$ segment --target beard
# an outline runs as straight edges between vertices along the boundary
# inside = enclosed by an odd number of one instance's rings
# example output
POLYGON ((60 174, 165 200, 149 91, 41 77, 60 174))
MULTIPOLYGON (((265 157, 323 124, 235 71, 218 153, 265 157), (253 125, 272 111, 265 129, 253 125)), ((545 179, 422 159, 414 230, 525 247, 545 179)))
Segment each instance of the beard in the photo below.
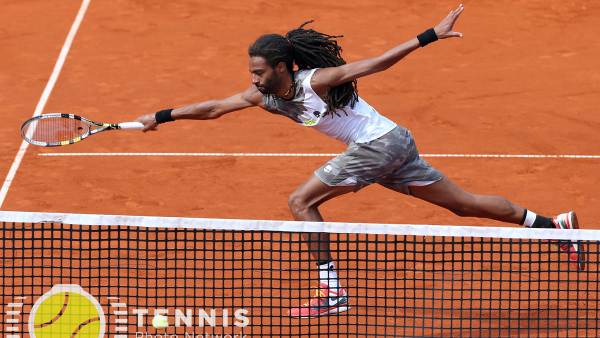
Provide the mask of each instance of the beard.
POLYGON ((264 83, 260 83, 256 85, 257 89, 263 94, 274 94, 274 93, 278 86, 279 85, 280 79, 277 73, 273 71, 273 75, 269 78, 266 79, 264 83))

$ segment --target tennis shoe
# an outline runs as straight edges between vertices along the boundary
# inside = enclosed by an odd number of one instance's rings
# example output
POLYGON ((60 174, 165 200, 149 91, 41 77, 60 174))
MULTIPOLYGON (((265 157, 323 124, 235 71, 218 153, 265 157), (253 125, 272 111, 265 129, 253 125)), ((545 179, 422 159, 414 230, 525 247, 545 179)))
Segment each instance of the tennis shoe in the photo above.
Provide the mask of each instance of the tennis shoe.
MULTIPOLYGON (((577 241, 559 240, 551 240, 552 244, 559 249, 568 253, 569 254, 569 258, 573 263, 576 269, 580 271, 585 270, 585 256, 584 252, 585 250, 583 245, 577 241)), ((562 229, 566 230, 579 229, 578 221, 575 212, 568 212, 554 217, 553 222, 557 229, 562 229)))
POLYGON ((310 318, 344 312, 350 309, 347 292, 343 288, 338 292, 329 289, 328 285, 324 283, 320 283, 319 287, 315 287, 315 296, 309 300, 310 301, 297 308, 291 308, 288 312, 289 316, 297 318, 310 318))

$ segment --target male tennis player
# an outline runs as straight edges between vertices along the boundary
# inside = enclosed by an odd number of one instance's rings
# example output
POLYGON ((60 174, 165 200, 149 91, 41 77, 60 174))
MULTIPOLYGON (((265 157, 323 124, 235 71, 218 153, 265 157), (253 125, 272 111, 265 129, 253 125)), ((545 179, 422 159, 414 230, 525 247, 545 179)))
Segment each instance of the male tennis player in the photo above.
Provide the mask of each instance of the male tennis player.
MULTIPOLYGON (((258 106, 272 113, 286 116, 298 124, 312 128, 348 145, 347 150, 318 169, 290 196, 288 202, 294 219, 298 221, 323 221, 318 209, 321 204, 335 197, 351 192, 356 192, 367 185, 377 183, 392 190, 419 198, 450 210, 460 216, 486 218, 538 228, 578 229, 576 214, 572 212, 559 215, 552 219, 537 215, 500 197, 476 195, 464 191, 420 157, 410 132, 380 114, 357 95, 356 79, 386 70, 415 50, 439 39, 462 37, 461 33, 453 32, 453 25, 464 10, 461 5, 435 27, 377 57, 347 64, 340 55, 341 50, 334 37, 305 28, 306 23, 283 36, 275 34, 261 36, 249 48, 249 66, 253 85, 244 92, 223 100, 207 101, 176 109, 170 109, 143 116, 135 120, 144 124, 144 131, 155 130, 160 123, 184 119, 202 120, 219 118, 225 114, 250 107, 258 106), (294 71, 294 63, 299 70, 294 71)), ((305 318, 343 312, 350 308, 346 292, 340 284, 329 250, 329 234, 305 234, 305 238, 319 269, 320 283, 314 298, 300 307, 290 309, 289 316, 305 318)), ((584 268, 582 249, 577 243, 561 242, 557 245, 569 254, 569 258, 579 270, 584 268)))

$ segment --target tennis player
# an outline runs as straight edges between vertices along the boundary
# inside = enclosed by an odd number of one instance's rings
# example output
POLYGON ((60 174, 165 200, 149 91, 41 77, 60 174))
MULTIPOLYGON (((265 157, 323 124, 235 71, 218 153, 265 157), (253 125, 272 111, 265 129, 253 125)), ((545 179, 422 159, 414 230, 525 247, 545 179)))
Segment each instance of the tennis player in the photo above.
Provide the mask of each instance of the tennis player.
MULTIPOLYGON (((260 36, 249 48, 249 70, 252 75, 252 85, 244 92, 225 99, 202 102, 175 109, 170 109, 142 116, 136 120, 144 124, 144 131, 155 130, 159 124, 175 120, 189 119, 198 120, 216 119, 228 113, 251 107, 258 106, 271 113, 282 115, 303 126, 312 128, 348 145, 347 150, 323 165, 289 196, 288 202, 295 221, 324 221, 318 209, 322 203, 341 195, 358 191, 368 185, 376 183, 392 190, 424 200, 447 209, 460 216, 485 218, 537 228, 578 229, 577 219, 574 212, 565 213, 552 218, 543 217, 499 197, 472 194, 463 190, 420 157, 410 132, 380 114, 357 95, 356 82, 358 78, 386 70, 414 51, 440 39, 462 37, 461 33, 452 31, 454 24, 463 11, 461 4, 435 27, 377 57, 347 64, 343 59, 336 38, 304 27, 308 22, 282 36, 275 34, 260 36)), ((319 271, 320 283, 315 296, 302 306, 289 310, 289 316, 307 318, 342 312, 350 308, 347 293, 339 282, 335 266, 329 251, 329 235, 324 234, 304 234, 319 271)), ((583 249, 578 243, 556 242, 560 249, 566 252, 577 269, 584 269, 583 249)))

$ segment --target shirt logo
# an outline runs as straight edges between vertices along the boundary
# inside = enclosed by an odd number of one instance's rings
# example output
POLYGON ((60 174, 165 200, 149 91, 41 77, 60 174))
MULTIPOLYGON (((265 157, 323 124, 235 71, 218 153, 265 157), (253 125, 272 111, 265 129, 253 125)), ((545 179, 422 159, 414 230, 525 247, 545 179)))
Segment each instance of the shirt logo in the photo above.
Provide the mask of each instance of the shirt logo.
POLYGON ((315 117, 319 118, 320 116, 320 112, 318 111, 314 111, 313 114, 315 117))
POLYGON ((325 174, 326 173, 330 173, 333 168, 331 165, 327 165, 324 169, 325 174))

